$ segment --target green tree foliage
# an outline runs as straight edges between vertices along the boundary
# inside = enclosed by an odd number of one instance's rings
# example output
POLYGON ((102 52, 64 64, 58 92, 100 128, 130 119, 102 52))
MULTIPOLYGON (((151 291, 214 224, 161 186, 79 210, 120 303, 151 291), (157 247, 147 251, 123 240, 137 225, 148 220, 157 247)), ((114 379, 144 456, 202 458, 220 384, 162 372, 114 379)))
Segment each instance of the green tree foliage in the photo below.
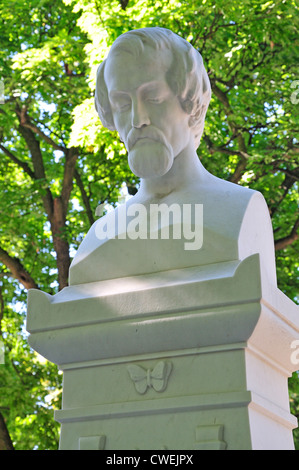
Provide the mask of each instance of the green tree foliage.
MULTIPOLYGON (((299 76, 297 61, 299 12, 294 0, 247 0, 240 2, 233 0, 160 0, 28 0, 2 0, 0 7, 0 76, 2 87, 0 91, 0 176, 1 197, 0 202, 0 334, 5 347, 5 365, 0 365, 0 449, 55 449, 58 445, 58 427, 53 418, 53 410, 60 407, 61 375, 57 369, 30 349, 26 340, 25 320, 27 288, 37 288, 53 294, 67 285, 69 264, 74 253, 95 218, 95 210, 99 203, 115 204, 124 183, 132 194, 138 186, 138 180, 129 171, 125 150, 117 135, 103 128, 94 110, 95 71, 114 40, 126 30, 150 26, 166 27, 190 41, 201 53, 211 81, 213 96, 207 116, 204 136, 198 153, 205 167, 217 176, 263 192, 269 207, 274 231, 279 289, 298 303, 298 175, 298 124, 299 76)), ((298 415, 298 378, 295 373, 290 384, 291 410, 298 415)))

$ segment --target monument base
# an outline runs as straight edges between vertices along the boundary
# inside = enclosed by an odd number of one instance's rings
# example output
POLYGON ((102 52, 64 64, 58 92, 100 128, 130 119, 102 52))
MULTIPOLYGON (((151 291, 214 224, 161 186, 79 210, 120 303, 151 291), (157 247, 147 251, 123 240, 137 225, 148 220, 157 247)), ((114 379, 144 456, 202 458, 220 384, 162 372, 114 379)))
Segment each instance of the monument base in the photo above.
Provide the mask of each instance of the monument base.
POLYGON ((59 365, 64 374, 62 409, 55 413, 55 419, 61 423, 60 449, 153 450, 247 450, 294 449, 292 431, 297 425, 297 420, 289 412, 288 377, 299 367, 294 358, 294 345, 299 337, 299 322, 298 307, 274 286, 269 285, 261 278, 259 256, 254 254, 243 261, 236 261, 97 282, 68 287, 53 297, 36 290, 29 291, 27 324, 30 345, 47 359, 59 365))

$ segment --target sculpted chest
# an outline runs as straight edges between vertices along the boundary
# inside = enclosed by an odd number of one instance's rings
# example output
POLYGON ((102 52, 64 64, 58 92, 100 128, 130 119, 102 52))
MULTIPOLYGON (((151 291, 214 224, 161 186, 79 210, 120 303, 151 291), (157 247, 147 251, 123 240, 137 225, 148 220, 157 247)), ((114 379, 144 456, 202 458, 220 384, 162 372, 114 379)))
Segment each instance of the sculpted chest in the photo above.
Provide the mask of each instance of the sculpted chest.
POLYGON ((274 255, 271 226, 266 205, 262 197, 259 193, 240 188, 236 198, 231 184, 217 190, 207 192, 201 197, 189 195, 174 197, 167 203, 142 205, 138 202, 120 206, 97 221, 91 228, 73 260, 70 270, 70 285, 129 276, 211 264, 243 259, 257 252, 271 267, 274 262, 274 255), (263 246, 259 233, 263 229, 263 246), (257 219, 263 218, 262 225, 257 219))

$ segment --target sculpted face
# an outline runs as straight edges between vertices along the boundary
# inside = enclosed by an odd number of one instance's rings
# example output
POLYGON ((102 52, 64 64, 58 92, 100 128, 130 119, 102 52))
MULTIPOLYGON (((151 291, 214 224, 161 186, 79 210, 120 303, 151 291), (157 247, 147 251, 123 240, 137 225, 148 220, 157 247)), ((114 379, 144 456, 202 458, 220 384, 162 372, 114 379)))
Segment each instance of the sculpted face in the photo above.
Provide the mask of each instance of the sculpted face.
POLYGON ((134 174, 143 178, 162 176, 168 172, 172 166, 174 159, 183 152, 193 137, 189 124, 189 116, 182 108, 178 99, 169 87, 166 81, 166 73, 171 64, 172 56, 170 50, 157 51, 147 45, 143 54, 137 57, 123 51, 115 52, 107 60, 104 75, 115 126, 128 151, 130 168, 134 174))

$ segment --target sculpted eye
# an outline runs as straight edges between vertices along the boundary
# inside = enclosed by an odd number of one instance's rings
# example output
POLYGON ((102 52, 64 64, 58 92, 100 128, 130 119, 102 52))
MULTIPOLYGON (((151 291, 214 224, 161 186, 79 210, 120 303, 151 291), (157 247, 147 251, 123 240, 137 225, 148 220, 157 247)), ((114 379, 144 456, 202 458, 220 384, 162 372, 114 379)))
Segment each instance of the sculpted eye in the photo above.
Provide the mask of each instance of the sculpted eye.
POLYGON ((123 104, 118 104, 116 108, 120 111, 124 111, 130 109, 130 105, 131 107, 130 103, 121 103, 123 104))
POLYGON ((147 84, 146 85, 142 91, 143 98, 146 102, 154 104, 159 104, 163 102, 167 99, 168 99, 170 91, 167 86, 166 83, 162 82, 155 82, 147 84))
POLYGON ((113 109, 118 112, 126 111, 126 110, 130 109, 131 105, 131 101, 127 94, 123 93, 112 93, 110 99, 111 104, 113 109))
POLYGON ((130 100, 125 100, 121 99, 113 102, 113 108, 117 111, 125 111, 131 108, 131 104, 130 100))
POLYGON ((159 96, 148 96, 146 99, 147 102, 155 104, 158 104, 163 102, 163 97, 159 96))

